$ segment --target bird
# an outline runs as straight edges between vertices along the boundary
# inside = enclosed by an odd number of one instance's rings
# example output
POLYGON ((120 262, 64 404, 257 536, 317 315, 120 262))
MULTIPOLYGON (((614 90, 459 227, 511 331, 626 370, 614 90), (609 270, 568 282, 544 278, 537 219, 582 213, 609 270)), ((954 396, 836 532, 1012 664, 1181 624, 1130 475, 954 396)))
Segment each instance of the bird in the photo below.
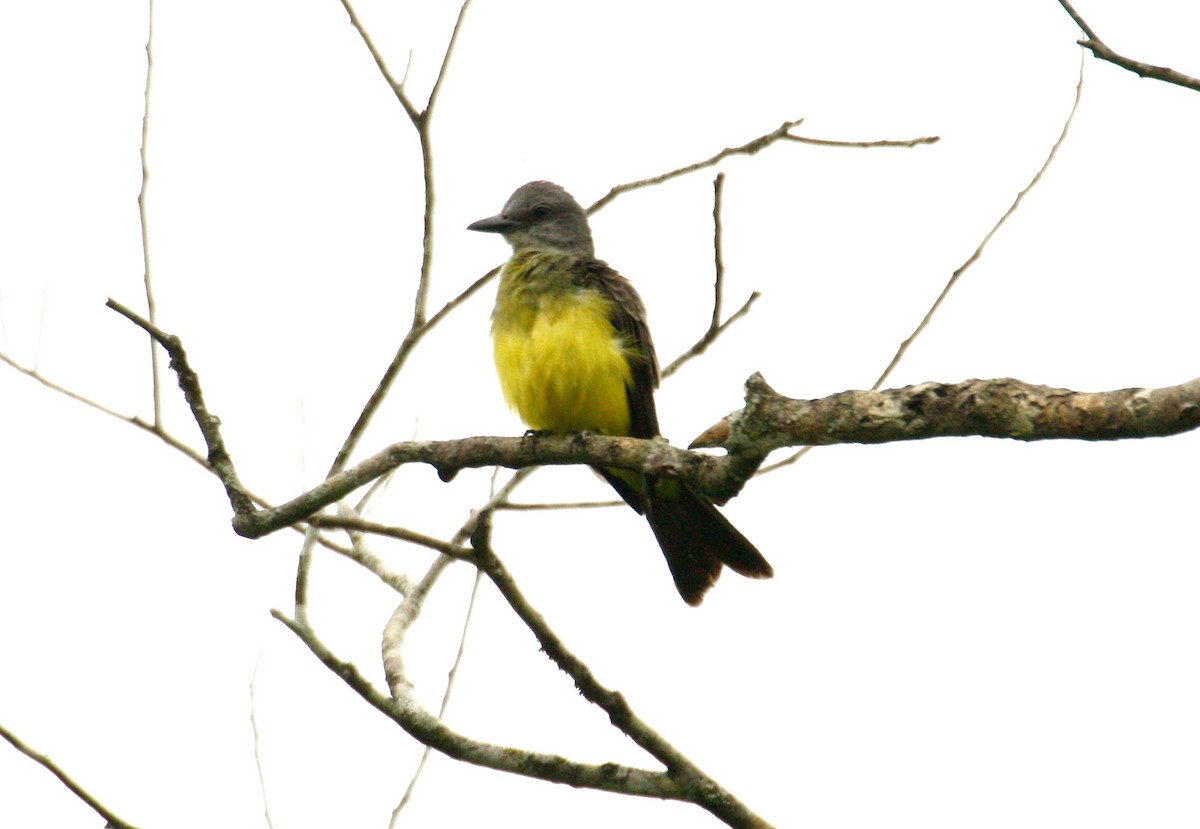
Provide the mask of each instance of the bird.
MULTIPOLYGON (((469 224, 467 230, 500 234, 510 245, 513 253, 502 268, 491 323, 494 361, 505 400, 535 434, 585 432, 650 439, 661 436, 653 395, 661 376, 642 301, 631 282, 596 256, 586 212, 562 186, 546 181, 533 181, 518 187, 498 214, 469 224)), ((745 577, 773 577, 773 569, 757 548, 690 484, 681 480, 611 468, 594 467, 630 507, 645 516, 661 549, 678 592, 687 604, 697 607, 726 566, 745 577)))

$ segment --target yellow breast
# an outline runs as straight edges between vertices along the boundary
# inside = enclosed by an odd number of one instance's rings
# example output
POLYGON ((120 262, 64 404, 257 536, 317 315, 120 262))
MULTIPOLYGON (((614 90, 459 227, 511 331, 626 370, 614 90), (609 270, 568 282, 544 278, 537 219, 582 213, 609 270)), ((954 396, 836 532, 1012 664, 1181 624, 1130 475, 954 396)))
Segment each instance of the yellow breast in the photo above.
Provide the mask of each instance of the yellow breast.
POLYGON ((560 432, 584 430, 613 435, 627 435, 631 425, 626 387, 631 383, 630 347, 609 321, 611 300, 598 289, 581 287, 570 275, 574 256, 542 252, 514 256, 502 273, 492 325, 495 362, 505 399, 531 429, 560 432))

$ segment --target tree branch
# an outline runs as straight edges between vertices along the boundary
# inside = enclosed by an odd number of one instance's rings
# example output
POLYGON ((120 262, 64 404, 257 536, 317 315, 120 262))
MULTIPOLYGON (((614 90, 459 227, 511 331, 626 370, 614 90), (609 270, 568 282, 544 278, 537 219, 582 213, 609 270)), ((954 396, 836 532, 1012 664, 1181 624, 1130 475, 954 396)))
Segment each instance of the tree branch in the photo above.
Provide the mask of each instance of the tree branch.
POLYGON ((117 816, 77 783, 46 755, 38 752, 26 744, 6 728, 0 724, 0 735, 20 752, 44 767, 63 783, 65 787, 103 818, 111 829, 137 829, 133 825, 117 816))
POLYGON ((221 436, 219 419, 208 411, 203 399, 198 377, 189 365, 181 341, 177 336, 168 334, 111 298, 105 304, 139 326, 165 348, 170 356, 170 368, 176 372, 180 387, 204 438, 208 450, 207 461, 223 482, 235 514, 254 512, 253 500, 238 479, 232 460, 226 449, 221 436))
POLYGON ((667 768, 668 776, 679 783, 682 791, 675 798, 698 804, 731 827, 769 827, 764 820, 698 768, 691 760, 635 714, 623 695, 604 686, 593 674, 586 664, 569 650, 540 613, 529 604, 506 569, 491 549, 487 523, 483 522, 481 531, 472 538, 478 563, 523 622, 537 638, 542 650, 562 670, 570 676, 583 697, 606 712, 611 723, 667 768))
POLYGON ((900 345, 886 368, 872 385, 872 389, 879 389, 897 366, 911 345, 927 327, 938 310, 960 278, 982 255, 987 245, 1012 215, 1017 211, 1026 195, 1039 183, 1065 141, 1081 100, 1083 84, 1083 61, 1081 56, 1078 79, 1072 105, 1060 131, 1059 136, 1050 149, 1042 164, 1026 186, 1018 193, 1009 207, 984 236, 975 250, 953 273, 929 309, 913 331, 900 345))
POLYGON ((574 762, 560 756, 519 750, 478 741, 453 731, 419 705, 411 695, 393 700, 373 687, 353 665, 337 658, 309 628, 298 623, 275 609, 271 615, 289 628, 327 668, 337 675, 367 702, 399 725, 415 739, 453 758, 488 768, 584 788, 666 799, 680 799, 682 789, 668 774, 613 764, 594 765, 574 762))
POLYGON ((796 400, 777 394, 758 373, 746 381, 747 405, 694 440, 692 447, 723 447, 737 453, 765 453, 785 446, 851 443, 870 444, 940 437, 973 435, 1029 441, 1056 439, 1109 440, 1167 436, 1187 432, 1200 426, 1200 378, 1175 386, 1157 389, 1134 388, 1092 393, 1028 384, 1015 379, 971 380, 955 384, 929 383, 882 391, 848 391, 818 400, 796 400))
POLYGON ((1060 4, 1085 34, 1086 38, 1077 42, 1083 47, 1090 50, 1096 58, 1106 61, 1132 72, 1144 78, 1151 78, 1200 92, 1200 80, 1169 68, 1145 63, 1120 55, 1107 46, 1072 6, 1069 0, 1059 0, 1060 4))
MULTIPOLYGON (((171 355, 171 365, 208 446, 208 462, 224 484, 234 510, 233 527, 238 534, 255 539, 308 519, 315 526, 348 526, 365 531, 381 531, 365 522, 314 514, 400 465, 416 462, 433 465, 444 482, 453 478, 460 469, 497 466, 519 469, 539 465, 589 464, 687 480, 720 504, 734 496, 771 450, 784 447, 849 443, 876 443, 937 437, 974 435, 1031 440, 1058 439, 1110 440, 1179 434, 1200 426, 1200 379, 1165 389, 1133 389, 1087 393, 1027 384, 1014 379, 972 380, 956 384, 929 383, 886 391, 848 391, 815 401, 792 400, 777 394, 757 373, 746 382, 747 407, 727 417, 692 442, 691 448, 726 448, 730 453, 725 459, 695 454, 661 441, 587 434, 537 435, 522 437, 474 437, 455 440, 396 443, 348 470, 333 475, 308 492, 280 506, 258 510, 242 486, 220 436, 220 421, 205 408, 197 376, 189 367, 179 338, 165 333, 111 299, 108 304, 149 332, 171 355)), ((393 528, 386 533, 462 558, 469 555, 461 546, 393 528)))
POLYGON ((713 308, 709 326, 700 339, 682 354, 661 370, 660 375, 663 380, 669 377, 690 360, 704 353, 711 344, 731 325, 749 312, 752 305, 760 296, 760 292, 754 291, 742 306, 723 323, 720 318, 723 304, 725 268, 723 258, 723 230, 721 215, 723 197, 724 173, 719 173, 713 181, 714 193, 713 220, 714 224, 713 244, 714 248, 714 269, 713 308))

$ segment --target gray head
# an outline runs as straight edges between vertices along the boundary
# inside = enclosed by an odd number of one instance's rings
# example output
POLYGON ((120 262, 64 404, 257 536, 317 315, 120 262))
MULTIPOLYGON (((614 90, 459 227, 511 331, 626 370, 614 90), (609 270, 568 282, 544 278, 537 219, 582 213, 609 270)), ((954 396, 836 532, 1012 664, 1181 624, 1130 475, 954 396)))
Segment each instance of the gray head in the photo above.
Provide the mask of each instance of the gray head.
POLYGON ((544 181, 533 181, 522 186, 513 193, 500 214, 472 223, 467 229, 476 231, 500 233, 516 252, 525 249, 549 249, 570 253, 594 256, 594 249, 586 214, 576 200, 559 185, 544 181))

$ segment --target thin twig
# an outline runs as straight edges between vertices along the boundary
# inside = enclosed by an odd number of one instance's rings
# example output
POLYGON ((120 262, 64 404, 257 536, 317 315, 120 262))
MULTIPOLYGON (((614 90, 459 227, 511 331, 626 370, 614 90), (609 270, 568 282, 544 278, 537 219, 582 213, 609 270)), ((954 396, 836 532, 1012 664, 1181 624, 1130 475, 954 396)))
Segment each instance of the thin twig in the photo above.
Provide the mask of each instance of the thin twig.
POLYGON ((260 652, 255 665, 249 685, 250 707, 250 721, 254 743, 254 755, 263 803, 263 812, 268 828, 273 829, 274 825, 270 810, 261 753, 261 737, 256 716, 255 693, 257 678, 262 656, 260 652))
POLYGON ((171 358, 171 367, 176 373, 181 389, 205 440, 208 450, 207 461, 225 486, 227 495, 236 514, 249 514, 255 510, 252 500, 238 479, 234 466, 221 436, 219 419, 207 409, 197 375, 191 368, 181 342, 177 336, 168 334, 111 298, 105 304, 128 319, 148 333, 167 350, 171 358))
MULTIPOLYGON (((346 531, 351 541, 351 548, 355 554, 354 560, 390 586, 401 595, 408 595, 414 586, 407 574, 395 571, 385 563, 383 559, 372 551, 368 545, 368 534, 349 527, 346 531)), ((355 511, 343 502, 339 502, 339 515, 346 518, 361 517, 355 511)))
POLYGON ((421 266, 414 298, 413 329, 425 324, 426 319, 428 294, 431 282, 433 261, 436 193, 434 179, 431 125, 435 104, 446 74, 470 1, 464 0, 458 15, 427 104, 416 123, 421 151, 424 182, 424 204, 421 266))
POLYGON ((1120 55, 1107 46, 1076 11, 1068 0, 1059 0, 1060 4, 1084 33, 1086 38, 1077 42, 1083 47, 1091 51, 1097 59, 1104 60, 1134 73, 1141 77, 1154 79, 1200 92, 1200 79, 1190 76, 1169 68, 1145 63, 1120 55))
POLYGON ((940 142, 940 136, 928 136, 911 139, 897 140, 849 141, 813 138, 788 134, 784 136, 784 140, 816 146, 865 149, 870 148, 910 148, 920 145, 931 145, 940 142))
POLYGON ((471 559, 472 554, 469 548, 403 528, 371 521, 361 518, 318 514, 309 516, 306 520, 311 526, 323 529, 340 529, 349 532, 358 532, 396 539, 417 545, 456 559, 471 559))
POLYGON ((301 625, 274 609, 271 615, 291 630, 327 668, 370 705, 395 722, 414 738, 453 758, 484 767, 548 781, 568 784, 573 786, 664 799, 683 799, 682 787, 667 774, 615 764, 594 765, 572 762, 560 756, 512 749, 478 741, 453 731, 426 711, 411 696, 399 702, 380 692, 351 664, 336 657, 311 629, 301 625))
POLYGON ((31 748, 1 724, 0 727, 0 737, 4 738, 20 752, 47 769, 75 795, 107 822, 107 826, 117 829, 137 829, 134 825, 117 816, 78 784, 63 770, 47 756, 31 748))
POLYGON ((688 349, 664 368, 661 372, 662 379, 666 379, 678 371, 687 362, 704 353, 717 338, 734 323, 749 313, 751 307, 762 295, 754 290, 741 307, 715 329, 711 329, 688 349))
MULTIPOLYGON (((1042 165, 1026 187, 1019 193, 1003 216, 994 224, 973 253, 951 276, 934 302, 912 333, 900 345, 888 365, 872 386, 872 390, 878 390, 898 365, 910 346, 929 324, 933 316, 961 275, 981 256, 983 249, 1003 224, 1015 211, 1024 197, 1041 178, 1064 141, 1080 101, 1083 81, 1083 63, 1082 56, 1073 105, 1060 133, 1042 165)), ((754 476, 765 475, 796 463, 814 447, 805 446, 783 459, 760 468, 754 476)))
POLYGON ((687 165, 660 175, 615 186, 606 194, 587 208, 588 215, 594 214, 620 195, 638 189, 654 185, 713 166, 732 156, 739 155, 752 155, 777 142, 783 140, 820 146, 855 148, 893 147, 908 148, 924 144, 932 144, 941 140, 936 135, 904 140, 855 141, 838 141, 803 137, 791 134, 790 130, 802 123, 804 118, 785 122, 776 130, 756 138, 739 147, 727 148, 702 161, 687 165))
POLYGON ((600 683, 587 665, 569 650, 540 613, 529 604, 504 566, 491 549, 487 539, 473 538, 480 565, 521 620, 537 639, 544 653, 570 677, 583 697, 606 712, 613 725, 628 736, 640 747, 665 766, 670 777, 680 783, 685 793, 683 798, 700 806, 731 826, 766 827, 767 823, 733 795, 699 769, 691 760, 635 714, 622 695, 600 683))
POLYGON ((356 447, 364 432, 412 350, 428 332, 450 313, 495 277, 499 271, 498 266, 477 279, 457 296, 448 302, 425 323, 418 328, 409 331, 367 402, 331 465, 329 475, 344 468, 349 456, 356 447))
POLYGON ((755 477, 773 472, 781 468, 789 466, 796 463, 815 447, 811 446, 805 446, 783 459, 779 461, 769 464, 763 466, 755 473, 755 477))
POLYGON ((708 332, 715 332, 720 323, 721 310, 723 295, 723 283, 725 271, 723 256, 723 231, 721 217, 721 209, 723 201, 723 188, 725 175, 722 171, 715 177, 713 183, 713 221, 714 275, 714 297, 712 314, 708 332))
MULTIPOLYGON (((132 426, 164 443, 201 467, 208 473, 216 475, 215 471, 202 454, 165 430, 156 429, 154 425, 136 416, 129 416, 109 408, 98 402, 53 382, 33 369, 21 365, 5 353, 0 352, 0 361, 7 364, 17 371, 48 389, 84 405, 118 421, 132 426)), ((331 551, 367 566, 353 550, 342 546, 321 535, 319 543, 331 551)), ((263 509, 271 509, 274 505, 268 500, 248 489, 243 489, 254 504, 263 509)), ((303 534, 306 529, 302 526, 293 526, 293 531, 303 534)))
MULTIPOLYGON (((460 633, 460 640, 455 659, 447 675, 447 680, 437 717, 444 722, 457 674, 466 652, 465 647, 467 634, 477 601, 480 586, 483 581, 483 572, 477 569, 466 612, 464 616, 460 633)), ((389 829, 396 827, 401 813, 412 798, 432 750, 430 746, 426 745, 411 779, 402 797, 393 811, 389 824, 389 829)))
POLYGON ((720 319, 723 302, 723 287, 725 272, 723 257, 723 228, 721 216, 721 210, 723 203, 723 188, 725 173, 719 173, 714 180, 713 221, 714 273, 713 308, 709 326, 699 340, 662 370, 659 375, 664 379, 675 373, 685 363, 705 352, 718 336, 734 322, 749 312, 751 306, 760 296, 758 292, 754 292, 738 311, 722 323, 720 319))
POLYGON ((297 568, 293 591, 294 613, 295 617, 300 624, 309 625, 308 608, 308 581, 314 556, 313 551, 319 532, 317 522, 310 521, 305 530, 301 548, 297 558, 297 568))
MULTIPOLYGON (((411 686, 404 674, 402 647, 407 629, 415 620, 425 597, 440 573, 431 569, 415 594, 408 597, 396 611, 385 628, 384 645, 385 674, 390 688, 401 689, 411 686)), ((495 492, 495 484, 499 471, 497 467, 492 476, 493 490, 487 502, 474 512, 459 529, 451 541, 454 545, 462 544, 475 533, 480 521, 486 521, 492 512, 507 502, 513 492, 534 470, 530 469, 520 470, 507 481, 499 490, 495 492)), ((482 572, 477 568, 473 587, 464 618, 457 655, 448 676, 437 719, 444 721, 459 667, 465 655, 465 641, 471 618, 478 598, 482 572)), ((419 762, 401 799, 393 811, 389 826, 394 827, 406 804, 410 801, 427 762, 431 748, 426 745, 419 762)), ((435 563, 434 568, 443 568, 450 563, 449 557, 443 556, 435 563)))
POLYGON ((423 115, 427 117, 434 108, 441 88, 471 0, 464 0, 461 6, 452 31, 451 36, 442 60, 436 80, 432 89, 423 115))
POLYGON ((606 508, 627 506, 623 500, 609 500, 607 501, 590 501, 547 503, 507 503, 497 509, 504 511, 534 511, 576 509, 606 508))
MULTIPOLYGON (((150 175, 147 159, 153 67, 154 0, 148 0, 148 23, 146 47, 146 73, 144 89, 144 104, 141 139, 139 154, 141 167, 141 184, 137 200, 141 235, 144 271, 144 285, 147 307, 147 317, 150 322, 157 323, 156 305, 152 286, 146 197, 150 175)), ((147 341, 150 349, 152 380, 153 425, 156 430, 162 429, 162 401, 159 356, 155 341, 151 338, 147 341)))
POLYGON ((650 186, 656 185, 687 174, 716 165, 728 157, 739 155, 754 155, 763 149, 788 136, 788 131, 803 122, 804 118, 791 121, 786 121, 778 128, 737 147, 727 148, 706 159, 653 177, 617 185, 611 188, 609 192, 587 208, 587 213, 591 215, 597 212, 617 197, 628 192, 650 186))
POLYGON ((872 390, 880 389, 914 341, 925 329, 959 279, 981 256, 986 246, 1004 224, 1016 211, 1027 194, 1037 185, 1056 156, 1067 136, 1081 99, 1083 83, 1084 60, 1082 51, 1079 72, 1073 103, 1059 135, 1042 164, 1025 188, 1020 191, 1006 211, 987 233, 969 258, 955 270, 932 305, 914 330, 900 345, 888 365, 872 386, 872 390))
POLYGON ((397 98, 402 107, 415 126, 419 122, 420 113, 408 97, 405 91, 403 81, 397 81, 391 73, 382 55, 378 50, 363 26, 349 0, 340 0, 350 19, 351 23, 360 36, 385 80, 397 98))

